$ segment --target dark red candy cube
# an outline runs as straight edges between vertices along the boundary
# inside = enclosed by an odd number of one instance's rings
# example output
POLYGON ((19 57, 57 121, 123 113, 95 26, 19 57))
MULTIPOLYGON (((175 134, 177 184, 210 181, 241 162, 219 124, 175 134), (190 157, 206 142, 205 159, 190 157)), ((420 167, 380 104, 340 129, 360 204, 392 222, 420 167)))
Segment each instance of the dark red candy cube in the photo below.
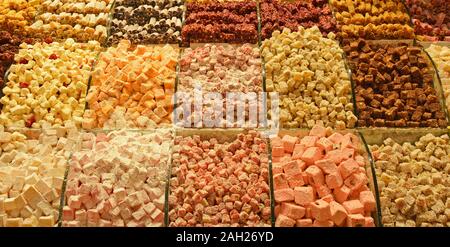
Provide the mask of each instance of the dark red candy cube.
POLYGON ((27 82, 20 82, 19 84, 20 88, 28 88, 30 84, 27 82))
POLYGON ((36 119, 34 115, 32 116, 27 120, 25 124, 26 124, 26 127, 31 128, 33 123, 37 122, 36 121, 36 119))

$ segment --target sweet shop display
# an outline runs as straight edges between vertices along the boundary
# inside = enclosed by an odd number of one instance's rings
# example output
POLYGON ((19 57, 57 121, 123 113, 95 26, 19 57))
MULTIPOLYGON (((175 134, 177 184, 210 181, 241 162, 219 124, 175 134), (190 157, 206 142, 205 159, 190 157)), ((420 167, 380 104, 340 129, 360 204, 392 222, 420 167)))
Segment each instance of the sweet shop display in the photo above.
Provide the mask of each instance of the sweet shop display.
POLYGON ((184 4, 183 0, 167 0, 159 1, 155 0, 137 1, 119 0, 115 2, 113 18, 111 24, 111 35, 108 40, 108 43, 114 44, 119 42, 121 38, 130 40, 135 44, 181 43, 181 36, 182 18, 184 11, 184 4))
POLYGON ((87 43, 77 43, 71 38, 62 43, 56 42, 50 43, 40 42, 33 45, 22 43, 19 51, 14 59, 16 63, 12 65, 3 91, 4 95, 0 100, 3 106, 0 116, 0 124, 7 126, 40 128, 44 123, 49 123, 55 127, 74 122, 77 126, 81 125, 85 105, 88 82, 92 64, 101 47, 97 41, 91 41, 87 43))
POLYGON ((359 38, 372 39, 410 39, 414 38, 414 31, 411 25, 411 21, 404 4, 402 0, 373 1, 361 0, 330 0, 338 26, 340 26, 340 36, 344 39, 350 38, 351 39, 359 38))
POLYGON ((297 30, 298 26, 302 26, 306 28, 310 28, 317 25, 325 36, 330 32, 336 33, 336 21, 333 16, 327 0, 302 1, 302 0, 293 1, 273 0, 263 0, 260 7, 261 19, 261 39, 263 40, 271 37, 273 31, 277 30, 282 31, 284 27, 293 30, 297 30))
POLYGON ((80 137, 82 141, 81 151, 74 153, 71 159, 65 194, 65 202, 62 212, 63 226, 75 227, 86 226, 122 227, 163 226, 164 222, 164 211, 166 179, 170 161, 170 154, 173 142, 172 131, 161 129, 156 131, 141 133, 122 130, 118 131, 94 133, 82 133, 80 137))
POLYGON ((111 47, 101 54, 93 72, 89 92, 86 99, 88 107, 83 116, 83 128, 89 129, 96 128, 116 129, 127 128, 153 128, 157 125, 170 124, 173 105, 172 98, 174 93, 176 74, 176 68, 179 50, 169 45, 151 46, 138 45, 132 48, 130 41, 123 40, 115 47, 111 47))
POLYGON ((102 0, 0 0, 0 227, 384 227, 450 227, 450 29, 449 0, 102 0))
POLYGON ((186 3, 187 7, 185 17, 185 22, 182 31, 182 42, 187 45, 191 43, 207 43, 211 42, 226 43, 249 43, 256 44, 258 41, 258 26, 257 7, 256 2, 248 1, 219 3, 213 1, 209 3, 186 3))
POLYGON ((398 138, 412 136, 416 140, 400 141, 390 138, 386 138, 380 143, 369 146, 373 155, 380 196, 382 222, 384 226, 407 226, 411 227, 420 226, 450 226, 450 199, 447 194, 450 184, 450 143, 448 134, 433 134, 429 133, 418 137, 413 133, 397 135, 398 138))
POLYGON ((108 30, 110 10, 113 4, 113 0, 96 0, 92 1, 84 0, 69 1, 61 0, 43 0, 42 5, 42 11, 34 18, 34 23, 27 28, 27 32, 39 37, 44 38, 48 36, 63 40, 67 38, 72 38, 79 42, 86 42, 91 40, 95 40, 101 42, 105 42, 108 34, 108 30))
POLYGON ((409 9, 414 25, 414 31, 418 39, 425 40, 434 41, 441 40, 450 41, 450 5, 448 0, 406 0, 405 2, 409 9))
POLYGON ((447 105, 448 112, 450 112, 450 46, 444 46, 432 44, 426 50, 432 59, 438 71, 443 88, 447 105))
POLYGON ((28 31, 27 33, 27 28, 31 25, 36 14, 38 13, 40 5, 44 0, 2 0, 0 3, 0 31, 8 31, 25 36, 33 36, 28 31))
POLYGON ((267 141, 255 129, 244 133, 226 132, 219 133, 215 130, 210 132, 205 131, 176 134, 170 183, 169 208, 169 226, 181 227, 186 226, 271 226, 271 203, 269 181, 269 170, 267 141))
POLYGON ((358 113, 358 127, 431 127, 435 128, 447 126, 447 117, 441 104, 441 96, 439 91, 435 89, 435 80, 433 68, 427 56, 420 47, 409 45, 405 43, 377 43, 361 39, 345 44, 344 49, 353 72, 352 77, 355 84, 355 92, 356 106, 358 113))
POLYGON ((0 87, 4 85, 4 78, 6 73, 10 66, 14 61, 14 57, 17 52, 18 52, 20 43, 21 43, 21 39, 15 35, 12 34, 6 31, 0 31, 0 87))
POLYGON ((45 129, 42 131, 4 131, 1 126, 0 139, 1 146, 0 167, 0 227, 38 226, 47 227, 56 226, 59 217, 60 199, 62 193, 64 177, 71 151, 76 149, 79 137, 78 132, 73 124, 69 129, 45 129))
POLYGON ((266 88, 268 92, 274 91, 280 93, 280 123, 282 127, 292 128, 303 127, 312 127, 316 124, 320 124, 338 129, 354 127, 357 120, 353 112, 353 105, 351 97, 351 85, 349 75, 343 60, 343 52, 335 38, 334 33, 329 33, 327 37, 323 37, 319 29, 315 27, 307 29, 300 27, 296 31, 285 28, 282 32, 274 31, 271 38, 262 42, 261 54, 265 61, 266 81, 266 88))
POLYGON ((352 227, 359 226, 375 226, 373 215, 376 209, 376 202, 374 194, 369 187, 369 183, 373 183, 368 176, 371 172, 367 154, 362 152, 364 146, 357 135, 350 133, 342 133, 336 132, 331 129, 316 125, 307 133, 299 131, 286 131, 289 133, 282 133, 271 139, 272 157, 272 170, 274 187, 276 226, 283 227, 309 227, 314 226, 321 227, 344 226, 352 227))

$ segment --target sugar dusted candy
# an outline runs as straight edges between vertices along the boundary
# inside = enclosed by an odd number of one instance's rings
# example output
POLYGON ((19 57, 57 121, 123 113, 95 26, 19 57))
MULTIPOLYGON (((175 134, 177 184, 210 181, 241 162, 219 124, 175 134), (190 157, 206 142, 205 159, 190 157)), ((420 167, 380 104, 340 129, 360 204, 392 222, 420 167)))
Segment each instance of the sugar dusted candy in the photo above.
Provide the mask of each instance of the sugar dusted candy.
POLYGON ((226 138, 223 132, 219 136, 215 130, 213 138, 211 134, 204 133, 204 135, 190 134, 176 136, 174 149, 172 173, 170 182, 169 207, 169 226, 179 227, 184 226, 270 226, 271 217, 269 180, 268 175, 268 165, 267 142, 254 130, 242 133, 229 133, 226 138))
POLYGON ((0 160, 0 226, 9 227, 32 226, 51 227, 57 225, 59 214, 60 202, 63 186, 64 176, 71 152, 79 147, 78 132, 73 127, 70 129, 61 129, 27 130, 0 132, 0 141, 2 145, 0 160))
POLYGON ((83 44, 77 43, 71 38, 62 43, 55 42, 51 43, 37 43, 33 45, 21 44, 19 52, 15 57, 15 63, 11 66, 6 85, 3 89, 4 96, 0 100, 3 106, 0 116, 0 123, 6 126, 41 128, 45 122, 55 127, 67 126, 71 122, 80 128, 85 104, 86 91, 92 63, 101 48, 99 43, 95 41, 83 44))
POLYGON ((281 148, 285 150, 272 164, 274 186, 276 219, 275 226, 279 227, 294 226, 302 227, 307 226, 321 227, 344 226, 375 226, 375 221, 372 216, 376 209, 376 201, 373 193, 369 188, 370 182, 366 171, 366 167, 369 161, 360 150, 362 144, 357 136, 351 133, 341 134, 319 125, 315 125, 307 134, 291 132, 282 134, 271 139, 271 149, 281 148), (320 147, 318 140, 324 138, 333 144, 330 149, 320 147), (306 149, 302 155, 295 155, 294 149, 306 149), (341 159, 334 159, 335 156, 346 157, 341 159), (289 191, 293 191, 293 197, 289 196, 289 191), (352 150, 351 155, 347 155, 348 150, 352 150), (293 142, 289 145, 282 145, 287 142, 293 142), (289 148, 292 144, 297 148, 289 148))
POLYGON ((73 154, 70 165, 65 194, 65 204, 63 208, 63 226, 73 227, 78 226, 130 227, 145 226, 163 226, 164 222, 165 188, 170 154, 173 142, 172 131, 168 129, 159 129, 154 131, 142 133, 124 130, 108 132, 90 133, 81 134, 82 144, 82 150, 73 154))
POLYGON ((143 46, 143 45, 132 46, 130 41, 123 40, 115 47, 111 47, 101 54, 93 72, 92 83, 87 97, 88 107, 84 114, 83 125, 84 129, 101 128, 111 129, 130 128, 152 128, 156 126, 167 125, 172 122, 173 97, 175 86, 177 58, 179 53, 178 48, 168 45, 143 46))

